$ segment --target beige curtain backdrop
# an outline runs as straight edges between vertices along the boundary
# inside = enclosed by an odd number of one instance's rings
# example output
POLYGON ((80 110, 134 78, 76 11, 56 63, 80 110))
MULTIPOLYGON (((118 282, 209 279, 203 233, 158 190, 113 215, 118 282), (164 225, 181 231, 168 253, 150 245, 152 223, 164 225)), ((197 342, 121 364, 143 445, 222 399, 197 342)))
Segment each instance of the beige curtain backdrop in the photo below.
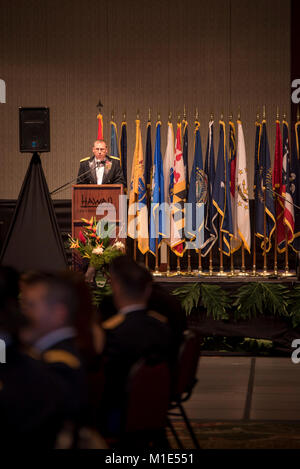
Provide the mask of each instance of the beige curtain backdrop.
MULTIPOLYGON (((227 121, 231 109, 235 119, 240 105, 247 148, 249 182, 252 196, 254 137, 254 124, 258 106, 266 105, 270 146, 272 159, 274 152, 276 105, 289 116, 290 98, 290 2, 283 0, 179 0, 114 0, 0 0, 0 78, 5 80, 7 87, 7 104, 0 104, 0 155, 1 161, 0 198, 17 198, 31 155, 19 153, 18 106, 49 106, 51 122, 51 152, 42 156, 43 165, 50 191, 76 176, 80 159, 90 155, 92 145, 97 133, 96 105, 100 97, 104 107, 104 136, 110 140, 109 120, 113 109, 119 132, 123 112, 126 111, 128 126, 128 166, 130 174, 135 137, 135 117, 139 108, 143 129, 143 144, 145 145, 145 128, 150 106, 153 123, 152 141, 154 149, 155 121, 160 111, 162 122, 162 154, 165 150, 168 113, 172 112, 175 126, 178 113, 182 116, 185 103, 189 125, 189 158, 191 166, 193 149, 193 124, 196 106, 199 110, 203 150, 205 155, 209 115, 213 111, 217 124, 222 111, 227 121)), ((71 189, 57 194, 56 198, 71 198, 71 189)), ((217 154, 218 130, 216 125, 215 153, 217 154)))

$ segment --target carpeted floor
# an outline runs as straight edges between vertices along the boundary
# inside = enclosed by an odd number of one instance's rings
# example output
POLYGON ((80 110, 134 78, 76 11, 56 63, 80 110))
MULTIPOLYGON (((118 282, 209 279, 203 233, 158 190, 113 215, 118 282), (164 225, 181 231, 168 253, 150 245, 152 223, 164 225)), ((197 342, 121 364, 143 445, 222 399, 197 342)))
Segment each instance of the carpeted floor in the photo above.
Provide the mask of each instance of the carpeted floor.
MULTIPOLYGON (((200 445, 202 449, 300 449, 300 423, 294 422, 287 423, 279 422, 242 422, 234 421, 232 422, 217 422, 205 423, 193 422, 192 425, 200 445)), ((194 448, 191 438, 183 422, 174 422, 175 428, 185 448, 190 449, 194 448)), ((168 431, 168 439, 173 449, 179 448, 169 430, 168 431)))

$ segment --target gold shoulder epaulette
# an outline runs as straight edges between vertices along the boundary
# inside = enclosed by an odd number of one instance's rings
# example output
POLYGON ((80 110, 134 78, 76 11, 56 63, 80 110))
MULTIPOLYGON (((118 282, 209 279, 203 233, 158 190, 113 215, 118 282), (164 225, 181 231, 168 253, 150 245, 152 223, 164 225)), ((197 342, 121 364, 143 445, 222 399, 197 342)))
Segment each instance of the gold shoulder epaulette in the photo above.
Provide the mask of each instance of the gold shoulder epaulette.
POLYGON ((43 354, 43 358, 45 362, 50 363, 62 363, 70 367, 70 368, 77 369, 80 367, 80 362, 78 358, 69 352, 64 350, 60 350, 56 349, 58 350, 51 350, 47 351, 43 354))
POLYGON ((147 314, 152 317, 163 323, 167 323, 168 321, 167 317, 166 317, 155 311, 150 310, 147 314))
POLYGON ((114 159, 120 161, 120 158, 116 156, 109 155, 109 158, 114 159))
POLYGON ((86 161, 90 159, 90 157, 88 157, 81 159, 80 162, 86 161))
POLYGON ((116 314, 102 323, 102 327, 105 329, 113 329, 120 325, 120 324, 124 322, 125 318, 125 315, 121 314, 116 314))

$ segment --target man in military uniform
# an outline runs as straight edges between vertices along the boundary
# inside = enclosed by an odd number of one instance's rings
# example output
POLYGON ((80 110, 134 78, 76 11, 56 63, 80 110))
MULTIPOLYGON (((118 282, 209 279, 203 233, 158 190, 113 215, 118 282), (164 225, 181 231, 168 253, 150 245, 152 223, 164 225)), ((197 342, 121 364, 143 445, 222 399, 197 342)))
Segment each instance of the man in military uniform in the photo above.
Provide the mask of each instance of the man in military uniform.
POLYGON ((104 417, 103 431, 115 430, 114 423, 119 423, 125 402, 125 393, 128 374, 133 365, 142 358, 148 359, 155 362, 170 361, 170 353, 173 349, 173 335, 167 317, 155 311, 150 311, 147 305, 152 289, 152 277, 148 270, 139 265, 128 256, 121 256, 110 264, 111 283, 114 301, 118 313, 111 317, 102 324, 106 334, 106 341, 104 349, 105 387, 102 406, 104 417))
POLYGON ((80 423, 82 415, 86 411, 87 401, 87 380, 82 361, 76 342, 77 332, 75 325, 78 306, 78 298, 74 285, 64 277, 52 274, 32 273, 22 277, 22 290, 21 295, 22 309, 29 322, 28 327, 23 329, 22 339, 33 347, 40 355, 48 370, 59 382, 64 395, 64 418, 80 423))
POLYGON ((12 447, 17 450, 21 448, 31 449, 53 449, 57 433, 63 423, 63 417, 65 402, 65 392, 60 380, 55 379, 55 375, 49 371, 38 357, 28 355, 24 350, 19 341, 20 330, 27 324, 26 318, 20 314, 18 307, 18 274, 9 267, 0 267, 0 340, 6 344, 6 362, 0 364, 0 413, 1 417, 0 434, 0 443, 1 449, 7 449, 12 447))
POLYGON ((93 152, 94 156, 81 159, 77 180, 77 184, 122 184, 126 187, 126 183, 121 168, 119 158, 112 156, 108 156, 108 150, 106 142, 103 140, 95 140, 93 148, 93 152))

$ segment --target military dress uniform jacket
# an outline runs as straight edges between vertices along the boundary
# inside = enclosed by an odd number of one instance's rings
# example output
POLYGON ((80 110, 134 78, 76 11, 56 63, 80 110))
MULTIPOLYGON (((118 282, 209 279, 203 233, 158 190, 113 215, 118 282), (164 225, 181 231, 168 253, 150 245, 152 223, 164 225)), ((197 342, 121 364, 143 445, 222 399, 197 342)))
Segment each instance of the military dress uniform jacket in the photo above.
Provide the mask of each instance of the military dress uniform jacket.
POLYGON ((106 344, 104 350, 104 360, 106 384, 106 392, 112 396, 122 393, 126 384, 128 374, 132 365, 142 358, 151 358, 157 361, 170 360, 170 352, 173 347, 173 336, 167 318, 154 311, 150 311, 146 309, 142 310, 129 312, 124 315, 120 313, 110 318, 102 324, 106 334, 106 344))
MULTIPOLYGON (((102 184, 123 184, 126 188, 126 182, 123 175, 122 170, 120 166, 119 160, 112 157, 106 156, 106 160, 104 170, 102 184)), ((77 184, 97 184, 96 165, 96 160, 95 156, 91 156, 93 157, 84 158, 80 161, 80 165, 77 180, 77 184)))

